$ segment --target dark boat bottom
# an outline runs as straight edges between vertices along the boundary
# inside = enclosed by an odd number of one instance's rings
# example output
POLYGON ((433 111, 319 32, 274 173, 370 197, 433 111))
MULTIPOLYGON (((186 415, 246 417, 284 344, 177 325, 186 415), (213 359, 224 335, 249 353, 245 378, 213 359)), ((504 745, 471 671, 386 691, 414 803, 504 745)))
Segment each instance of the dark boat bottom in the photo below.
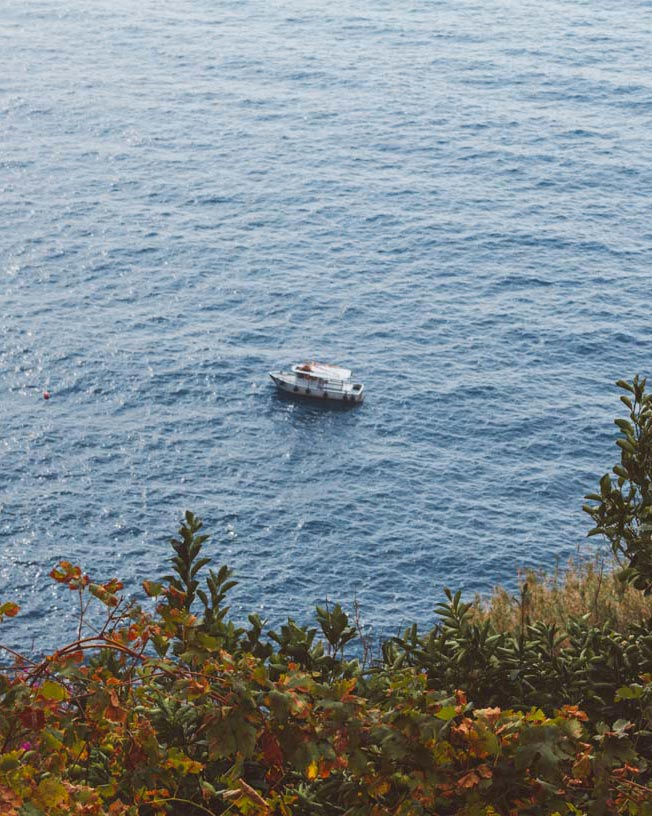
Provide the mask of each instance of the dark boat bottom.
POLYGON ((325 410, 338 410, 345 411, 356 407, 362 404, 362 402, 349 400, 345 401, 330 398, 324 399, 322 396, 311 394, 288 392, 280 388, 276 388, 276 398, 286 402, 304 403, 315 407, 320 406, 325 410))

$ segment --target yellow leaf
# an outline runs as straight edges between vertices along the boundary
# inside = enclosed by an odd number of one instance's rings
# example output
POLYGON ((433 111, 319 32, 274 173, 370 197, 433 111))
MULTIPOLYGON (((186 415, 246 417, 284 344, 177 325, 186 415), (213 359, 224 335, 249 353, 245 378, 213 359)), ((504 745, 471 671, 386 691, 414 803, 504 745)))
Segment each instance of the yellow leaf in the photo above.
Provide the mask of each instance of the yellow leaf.
POLYGON ((317 778, 318 772, 318 766, 317 762, 313 760, 308 767, 306 771, 306 775, 309 780, 313 780, 317 778))
POLYGON ((201 773, 204 767, 200 762, 191 759, 182 751, 177 748, 173 747, 168 750, 168 756, 165 762, 165 766, 181 772, 185 774, 194 774, 201 773))
POLYGON ((373 786, 372 791, 375 796, 383 796, 389 792, 391 788, 391 784, 388 780, 382 779, 377 783, 373 786))
POLYGON ((68 792, 62 783, 54 778, 49 777, 41 780, 34 796, 34 802, 38 805, 42 805, 49 809, 54 809, 68 802, 68 792))
POLYGON ((39 690, 40 696, 47 700, 62 701, 68 698, 68 692, 65 687, 58 683, 50 680, 46 680, 39 690))

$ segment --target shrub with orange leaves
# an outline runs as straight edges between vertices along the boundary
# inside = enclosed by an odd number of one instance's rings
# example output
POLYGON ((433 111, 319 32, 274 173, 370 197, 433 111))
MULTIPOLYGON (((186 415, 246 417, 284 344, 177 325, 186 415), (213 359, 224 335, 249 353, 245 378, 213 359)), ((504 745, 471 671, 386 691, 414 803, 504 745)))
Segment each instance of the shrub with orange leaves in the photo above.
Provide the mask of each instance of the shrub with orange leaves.
MULTIPOLYGON (((515 704, 509 682, 487 702, 477 681, 465 685, 463 674, 433 671, 434 656, 447 661, 451 621, 458 614, 450 597, 449 628, 434 634, 418 653, 418 635, 409 643, 398 638, 384 650, 385 660, 368 666, 343 649, 352 639, 348 617, 339 605, 318 611, 322 637, 292 621, 265 639, 261 621, 253 614, 246 629, 229 620, 224 597, 233 583, 229 569, 209 570, 204 590, 197 579, 203 567, 201 523, 189 512, 174 543, 173 574, 160 583, 146 582, 145 591, 157 604, 153 613, 122 599, 118 581, 97 582, 68 562, 53 570, 53 578, 81 595, 84 616, 90 599, 106 611, 100 628, 81 619, 72 642, 37 663, 23 658, 0 674, 0 812, 13 816, 140 816, 214 814, 281 816, 346 815, 373 816, 553 814, 650 813, 650 773, 645 754, 652 696, 652 674, 620 672, 621 683, 612 703, 630 715, 606 724, 591 719, 580 699, 567 699, 561 687, 552 707, 515 704)), ((468 656, 463 627, 458 627, 452 653, 463 665, 468 656)), ((480 646, 492 649, 491 632, 475 640, 476 659, 487 659, 480 646)))

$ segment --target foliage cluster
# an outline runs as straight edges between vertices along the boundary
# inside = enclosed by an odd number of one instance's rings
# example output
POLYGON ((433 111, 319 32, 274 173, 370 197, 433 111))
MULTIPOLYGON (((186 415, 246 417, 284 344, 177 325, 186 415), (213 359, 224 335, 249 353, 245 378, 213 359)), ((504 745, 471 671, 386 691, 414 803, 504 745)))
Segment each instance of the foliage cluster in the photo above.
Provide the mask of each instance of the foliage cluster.
POLYGON ((618 578, 619 565, 616 558, 598 552, 591 557, 577 557, 569 560, 562 570, 558 565, 552 573, 531 569, 518 571, 520 592, 515 596, 502 586, 496 587, 489 598, 476 596, 472 607, 473 619, 477 621, 491 620, 498 632, 516 632, 521 628, 523 617, 565 628, 570 620, 588 614, 590 622, 601 627, 605 625, 617 631, 623 631, 634 621, 641 621, 652 618, 652 596, 646 596, 630 584, 624 582, 618 578))
POLYGON ((636 376, 631 384, 623 380, 617 383, 626 393, 619 397, 628 410, 628 417, 614 420, 622 435, 616 441, 621 453, 621 462, 612 468, 617 479, 606 473, 600 481, 600 492, 586 497, 594 503, 584 508, 594 520, 595 526, 589 535, 602 535, 607 538, 615 555, 624 560, 624 566, 620 574, 621 579, 631 584, 648 595, 652 594, 652 394, 646 392, 646 380, 636 376))
MULTIPOLYGON (((201 551, 206 539, 199 521, 188 512, 173 545, 172 574, 143 585, 155 608, 150 611, 122 599, 119 581, 95 582, 78 567, 63 561, 51 576, 71 592, 81 611, 78 633, 71 643, 38 662, 16 655, 14 664, 0 673, 0 813, 16 816, 209 814, 301 816, 345 814, 349 816, 588 814, 652 815, 652 635, 652 622, 640 619, 616 629, 586 613, 569 614, 564 624, 536 620, 522 595, 515 625, 501 629, 451 591, 437 608, 437 625, 422 635, 415 626, 382 644, 382 654, 370 662, 351 646, 359 633, 341 606, 317 607, 317 626, 307 628, 290 619, 278 631, 264 632, 264 621, 252 614, 244 626, 231 621, 226 599, 233 582, 229 568, 211 569, 201 551), (94 626, 88 614, 91 600, 105 611, 101 626, 94 626)), ((640 429, 646 421, 644 384, 634 381, 631 401, 632 449, 618 445, 628 458, 613 477, 605 477, 588 510, 626 564, 620 578, 645 591, 652 585, 645 554, 648 530, 636 513, 647 519, 647 483, 638 445, 648 444, 640 429)), ((0 605, 0 618, 18 613, 14 603, 0 605)))

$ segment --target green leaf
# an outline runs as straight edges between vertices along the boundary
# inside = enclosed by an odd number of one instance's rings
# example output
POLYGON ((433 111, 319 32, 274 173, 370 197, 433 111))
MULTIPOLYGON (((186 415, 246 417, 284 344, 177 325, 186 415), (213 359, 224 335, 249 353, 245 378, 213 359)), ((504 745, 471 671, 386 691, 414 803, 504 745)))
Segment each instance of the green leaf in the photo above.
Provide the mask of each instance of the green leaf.
POLYGON ((530 728, 523 732, 520 744, 517 749, 515 758, 517 769, 531 768, 549 780, 557 778, 559 774, 559 767, 561 760, 567 758, 565 753, 558 744, 560 733, 556 726, 541 726, 530 728))
POLYGON ((633 436, 634 430, 632 424, 627 420, 620 418, 618 418, 613 421, 628 437, 633 436))
POLYGON ((613 723, 612 729, 614 733, 617 737, 621 739, 628 736, 628 731, 632 729, 633 725, 632 723, 624 719, 620 719, 613 723))
POLYGON ((0 771, 6 771, 13 770, 20 766, 23 752, 16 750, 4 754, 0 754, 0 771))
POLYGON ((643 695, 645 691, 643 687, 637 684, 632 684, 632 685, 619 688, 616 692, 615 697, 615 701, 640 699, 643 695))
POLYGON ((163 589, 163 585, 160 583, 146 580, 142 582, 143 589, 149 597, 158 597, 162 593, 163 589))
POLYGON ((439 711, 434 714, 436 718, 447 722, 453 719, 456 715, 456 707, 451 705, 442 707, 439 711))
POLYGON ((44 812, 31 802, 25 802, 21 807, 19 811, 19 816, 45 816, 44 812))
POLYGON ((624 451, 627 453, 633 454, 635 451, 635 447, 629 439, 624 439, 620 438, 616 440, 616 444, 624 451))
POLYGON ((69 694, 66 688, 60 684, 51 680, 46 680, 40 688, 39 691, 40 696, 48 700, 53 700, 59 702, 68 699, 69 694))

